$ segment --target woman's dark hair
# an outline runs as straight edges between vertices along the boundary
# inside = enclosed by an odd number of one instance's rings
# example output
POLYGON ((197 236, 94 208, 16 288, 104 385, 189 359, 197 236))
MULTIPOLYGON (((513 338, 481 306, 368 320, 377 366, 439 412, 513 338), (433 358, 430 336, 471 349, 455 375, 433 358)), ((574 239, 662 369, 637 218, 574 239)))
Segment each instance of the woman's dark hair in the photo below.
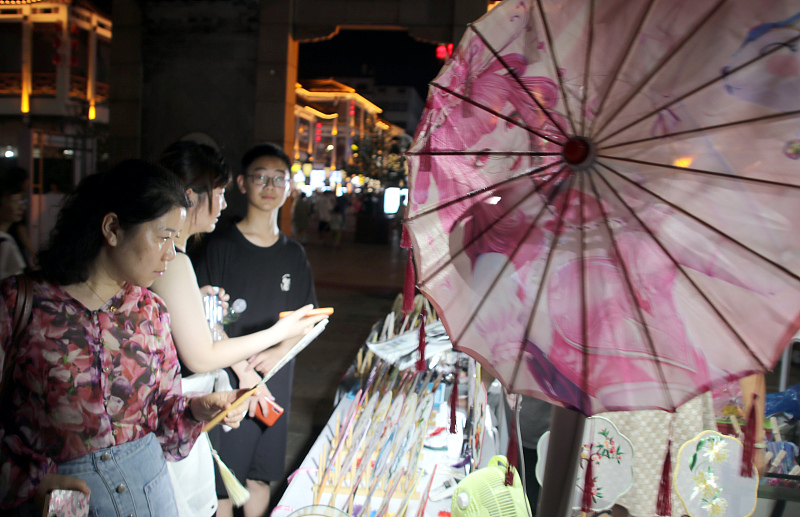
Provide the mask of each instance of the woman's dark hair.
POLYGON ((195 193, 208 195, 209 211, 212 207, 212 199, 210 194, 214 189, 227 186, 231 182, 232 174, 222 154, 210 146, 193 141, 186 140, 173 143, 164 150, 159 158, 158 163, 175 174, 180 180, 185 188, 191 188, 195 193))
POLYGON ((256 146, 248 150, 243 156, 241 162, 241 169, 238 175, 243 175, 247 174, 247 170, 256 159, 266 156, 271 156, 282 160, 286 165, 288 173, 291 169, 292 162, 289 157, 280 146, 273 143, 265 143, 256 146))
POLYGON ((177 207, 189 208, 190 204, 182 184, 174 175, 160 166, 146 161, 131 159, 120 163, 108 171, 89 176, 82 181, 74 192, 66 197, 60 210, 47 246, 38 253, 38 262, 44 277, 63 286, 87 281, 91 268, 105 242, 101 228, 104 216, 112 212, 116 214, 121 228, 127 230, 160 217, 177 207))

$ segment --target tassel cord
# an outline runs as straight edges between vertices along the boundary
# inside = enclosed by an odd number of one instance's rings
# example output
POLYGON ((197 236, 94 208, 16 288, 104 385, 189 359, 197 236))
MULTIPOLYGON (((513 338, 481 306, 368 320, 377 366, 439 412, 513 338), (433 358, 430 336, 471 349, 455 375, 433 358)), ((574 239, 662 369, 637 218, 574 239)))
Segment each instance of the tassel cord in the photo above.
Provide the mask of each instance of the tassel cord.
POLYGON ((458 387, 459 369, 458 362, 456 362, 455 367, 453 385, 450 396, 450 425, 449 430, 450 434, 455 434, 457 422, 456 413, 456 409, 458 402, 458 387))
POLYGON ((672 486, 671 477, 672 471, 671 452, 672 442, 671 437, 668 440, 666 454, 663 465, 659 486, 659 490, 656 502, 656 515, 668 517, 672 515, 672 507, 671 502, 672 486))
POLYGON ((237 508, 241 507, 250 499, 250 493, 238 480, 233 472, 227 467, 219 456, 217 452, 211 445, 209 440, 209 445, 212 455, 215 460, 225 488, 233 506, 237 508))
POLYGON ((405 273, 403 292, 403 303, 402 310, 405 315, 410 314, 414 308, 414 301, 416 288, 415 283, 415 275, 413 259, 413 252, 411 248, 409 248, 407 254, 407 261, 405 273))
POLYGON ((593 451, 593 445, 591 442, 589 446, 585 478, 584 482, 581 506, 581 511, 589 513, 593 511, 592 508, 593 501, 592 494, 594 487, 593 458, 592 459, 593 451))
MULTIPOLYGON (((517 446, 519 451, 522 451, 522 443, 520 421, 520 415, 523 396, 517 395, 517 402, 515 405, 515 427, 517 439, 517 446)), ((518 458, 519 464, 519 471, 521 479, 521 483, 523 488, 527 487, 527 473, 526 471, 524 454, 519 454, 518 458)), ((532 517, 532 510, 530 504, 526 505, 528 517, 532 517)))
POLYGON ((416 364, 416 372, 423 372, 427 370, 427 363, 425 355, 426 341, 425 325, 427 317, 427 312, 423 303, 423 307, 420 313, 419 343, 418 346, 419 358, 416 364))
POLYGON ((756 420, 758 411, 757 407, 758 397, 758 393, 753 393, 753 401, 748 412, 744 434, 743 452, 740 473, 741 477, 752 478, 754 470, 753 464, 755 453, 756 420))
POLYGON ((674 431, 676 417, 676 413, 672 412, 670 416, 669 430, 667 440, 667 447, 662 469, 658 492, 656 502, 656 515, 668 517, 672 515, 672 438, 674 431))

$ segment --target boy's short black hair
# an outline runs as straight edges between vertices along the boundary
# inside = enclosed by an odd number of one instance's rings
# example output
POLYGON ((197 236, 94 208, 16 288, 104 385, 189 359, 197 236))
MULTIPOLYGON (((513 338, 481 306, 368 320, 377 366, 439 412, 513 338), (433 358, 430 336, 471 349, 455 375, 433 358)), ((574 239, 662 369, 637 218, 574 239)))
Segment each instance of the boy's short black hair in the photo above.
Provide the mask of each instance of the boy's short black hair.
POLYGON ((256 159, 266 156, 272 156, 280 159, 286 164, 287 172, 291 172, 292 161, 280 146, 270 142, 257 145, 248 150, 243 156, 241 162, 241 170, 239 171, 239 175, 243 175, 247 174, 247 170, 256 159))

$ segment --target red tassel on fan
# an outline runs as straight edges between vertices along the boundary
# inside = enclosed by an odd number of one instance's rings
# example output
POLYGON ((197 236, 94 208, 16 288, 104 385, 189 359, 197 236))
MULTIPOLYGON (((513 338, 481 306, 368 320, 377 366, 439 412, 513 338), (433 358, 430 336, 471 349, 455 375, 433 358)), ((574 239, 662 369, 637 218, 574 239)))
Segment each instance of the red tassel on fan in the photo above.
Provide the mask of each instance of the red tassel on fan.
POLYGON ((592 456, 592 447, 590 444, 585 477, 582 497, 581 510, 583 512, 592 512, 593 499, 592 494, 594 490, 593 461, 592 456))
POLYGON ((668 445, 663 465, 656 504, 656 516, 672 516, 671 501, 671 494, 672 490, 671 479, 672 470, 671 459, 671 445, 672 441, 668 439, 668 445))
POLYGON ((449 430, 450 434, 455 434, 457 421, 456 416, 456 409, 458 402, 458 375, 459 369, 457 364, 456 366, 454 376, 454 381, 453 386, 451 392, 449 403, 450 407, 450 423, 449 430))
MULTIPOLYGON (((512 421, 507 454, 508 465, 504 483, 505 486, 512 486, 514 481, 514 470, 517 466, 518 460, 518 453, 519 455, 516 431, 516 422, 512 421)), ((516 419, 516 413, 515 415, 512 420, 516 419)))
POLYGON ((426 339, 425 326, 427 316, 427 312, 423 304, 423 307, 420 314, 419 346, 418 344, 419 357, 416 364, 416 371, 423 372, 427 370, 427 362, 425 356, 426 339))
POLYGON ((744 431, 743 453, 742 457, 740 475, 749 478, 753 477, 753 464, 755 453, 756 413, 756 402, 758 395, 753 393, 753 401, 750 407, 744 431))
POLYGON ((413 260, 413 252, 409 247, 408 252, 403 293, 403 311, 406 315, 412 312, 414 304, 415 288, 415 276, 413 260))

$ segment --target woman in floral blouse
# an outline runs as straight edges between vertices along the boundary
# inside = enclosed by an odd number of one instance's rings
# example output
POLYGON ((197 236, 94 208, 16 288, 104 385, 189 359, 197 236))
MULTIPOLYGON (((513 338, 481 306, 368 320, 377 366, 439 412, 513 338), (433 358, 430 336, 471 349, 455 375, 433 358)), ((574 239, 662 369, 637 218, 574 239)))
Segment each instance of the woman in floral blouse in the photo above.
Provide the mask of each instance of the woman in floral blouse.
MULTIPOLYGON (((64 204, 47 248, 39 253, 40 275, 33 279, 33 309, 30 321, 15 347, 0 414, 0 508, 15 508, 16 515, 40 515, 45 495, 55 489, 73 489, 90 495, 90 508, 97 515, 178 515, 164 459, 178 460, 188 453, 204 422, 229 406, 241 392, 225 392, 186 398, 181 393, 179 367, 170 332, 170 317, 162 300, 147 289, 175 256, 174 239, 183 226, 188 201, 180 183, 163 168, 138 160, 127 160, 110 171, 88 177, 64 204)), ((0 283, 0 363, 4 363, 11 344, 11 319, 16 296, 16 278, 0 283)), ((227 416, 224 422, 236 428, 247 406, 243 405, 227 416)))

